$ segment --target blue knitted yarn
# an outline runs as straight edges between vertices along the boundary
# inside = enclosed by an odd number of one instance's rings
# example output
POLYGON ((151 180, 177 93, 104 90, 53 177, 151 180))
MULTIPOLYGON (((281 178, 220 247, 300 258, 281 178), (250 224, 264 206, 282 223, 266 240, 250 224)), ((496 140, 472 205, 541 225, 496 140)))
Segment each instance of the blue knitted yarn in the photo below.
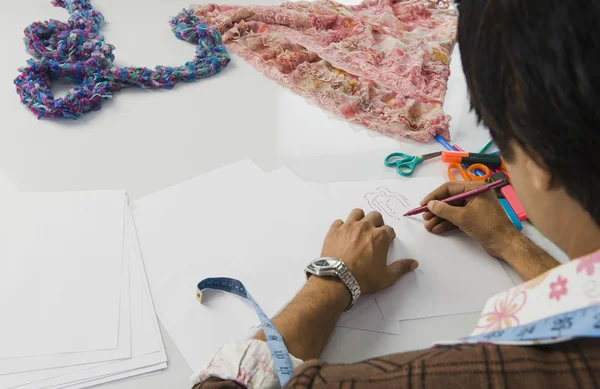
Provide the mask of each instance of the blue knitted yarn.
POLYGON ((221 34, 215 29, 200 23, 190 10, 184 10, 170 21, 172 29, 178 39, 197 44, 194 58, 182 66, 174 67, 157 66, 153 69, 142 67, 131 67, 117 68, 113 67, 114 55, 114 46, 107 44, 99 33, 104 20, 103 15, 92 8, 89 0, 55 0, 52 4, 66 9, 71 14, 67 23, 51 19, 45 22, 35 22, 24 30, 27 51, 35 58, 28 60, 27 65, 19 70, 21 74, 15 80, 16 88, 23 104, 27 105, 40 118, 44 116, 58 118, 79 118, 83 113, 100 109, 103 102, 111 98, 113 93, 127 87, 134 86, 147 89, 164 88, 170 89, 179 81, 192 81, 210 76, 217 73, 230 62, 230 58, 222 42, 221 34), (51 80, 60 78, 81 82, 80 86, 73 87, 64 98, 55 99, 50 89, 51 80))

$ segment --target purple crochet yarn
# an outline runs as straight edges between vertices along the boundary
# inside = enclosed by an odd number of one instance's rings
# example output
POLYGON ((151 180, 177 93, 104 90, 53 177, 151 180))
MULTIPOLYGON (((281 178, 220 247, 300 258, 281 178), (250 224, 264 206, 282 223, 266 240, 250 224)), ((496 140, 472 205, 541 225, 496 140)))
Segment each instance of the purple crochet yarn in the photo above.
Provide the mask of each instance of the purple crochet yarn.
POLYGON ((104 18, 101 13, 93 9, 88 0, 55 0, 52 4, 66 9, 71 15, 67 23, 51 19, 45 22, 36 22, 25 28, 25 40, 27 51, 35 58, 28 60, 27 65, 19 70, 21 74, 15 80, 16 89, 23 104, 27 105, 38 117, 71 118, 79 118, 83 113, 100 109, 103 102, 111 98, 113 93, 127 87, 134 86, 147 89, 164 88, 170 89, 179 81, 191 81, 216 74, 229 63, 230 58, 222 42, 220 33, 216 29, 200 23, 190 10, 184 10, 169 22, 177 38, 197 44, 194 58, 182 66, 174 67, 157 66, 153 69, 142 67, 131 67, 117 68, 113 67, 114 55, 114 46, 107 44, 99 33, 104 18), (51 80, 60 78, 69 79, 82 83, 70 90, 64 98, 55 99, 50 89, 51 80))

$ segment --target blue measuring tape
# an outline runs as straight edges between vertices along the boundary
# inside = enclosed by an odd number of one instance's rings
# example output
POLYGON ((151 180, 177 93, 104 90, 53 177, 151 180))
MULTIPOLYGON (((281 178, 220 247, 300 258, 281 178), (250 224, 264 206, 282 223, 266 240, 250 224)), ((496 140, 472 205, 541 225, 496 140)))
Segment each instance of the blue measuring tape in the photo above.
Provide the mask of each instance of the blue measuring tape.
POLYGON ((280 334, 276 329, 271 321, 248 292, 243 283, 235 279, 221 277, 219 278, 207 278, 198 283, 196 295, 199 302, 202 303, 202 291, 206 289, 213 289, 228 292, 244 298, 252 303, 259 318, 275 367, 281 386, 284 387, 291 378, 293 370, 293 366, 290 355, 280 334))
POLYGON ((486 333, 470 337, 463 338, 462 340, 473 341, 506 342, 540 340, 548 340, 567 337, 600 337, 600 304, 587 307, 556 315, 527 324, 486 333))
MULTIPOLYGON (((466 341, 479 342, 513 342, 537 340, 548 340, 575 337, 600 337, 600 305, 596 305, 560 314, 523 325, 499 330, 461 339, 466 341)), ((260 320, 281 386, 285 386, 292 376, 293 366, 290 355, 280 334, 266 315, 239 280, 224 278, 207 278, 198 283, 197 290, 197 299, 202 304, 202 291, 208 289, 223 291, 237 295, 250 301, 253 305, 260 320)))

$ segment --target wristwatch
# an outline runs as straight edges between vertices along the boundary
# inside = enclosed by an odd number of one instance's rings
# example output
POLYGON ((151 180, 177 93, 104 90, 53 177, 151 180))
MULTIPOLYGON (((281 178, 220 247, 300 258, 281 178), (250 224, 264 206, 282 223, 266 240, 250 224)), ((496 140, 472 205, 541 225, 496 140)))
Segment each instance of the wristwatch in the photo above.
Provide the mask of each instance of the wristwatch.
POLYGON ((338 258, 324 257, 313 260, 305 269, 307 279, 312 275, 320 277, 336 277, 340 279, 348 289, 352 298, 350 303, 346 310, 349 311, 361 295, 360 287, 356 279, 342 261, 338 258))

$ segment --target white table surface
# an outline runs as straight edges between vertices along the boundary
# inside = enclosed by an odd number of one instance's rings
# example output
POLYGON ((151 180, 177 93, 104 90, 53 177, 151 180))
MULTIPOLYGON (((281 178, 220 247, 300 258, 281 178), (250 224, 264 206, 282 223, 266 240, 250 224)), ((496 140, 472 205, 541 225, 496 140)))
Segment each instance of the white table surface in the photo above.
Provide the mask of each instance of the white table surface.
MULTIPOLYGON (((0 62, 0 166, 20 191, 49 191, 115 189, 126 189, 133 200, 157 190, 241 159, 250 158, 267 171, 286 165, 304 179, 321 182, 394 178, 397 173, 383 165, 383 158, 392 151, 415 153, 440 150, 436 142, 424 145, 411 141, 398 141, 375 134, 336 118, 267 78, 236 57, 220 75, 188 84, 180 84, 170 91, 154 91, 131 89, 120 92, 98 112, 88 114, 79 120, 39 120, 20 103, 13 84, 18 69, 30 57, 24 50, 22 30, 32 21, 52 18, 67 21, 66 10, 52 7, 49 0, 4 1, 0 12, 0 24, 4 53, 0 62)), ((169 18, 188 5, 188 0, 94 0, 93 5, 105 15, 106 23, 102 30, 107 42, 116 46, 116 65, 179 65, 192 58, 195 46, 176 40, 168 24, 169 18)), ((335 331, 323 357, 331 361, 353 361, 378 355, 426 347, 436 340, 455 338, 469 333, 479 314, 471 314, 406 321, 402 323, 402 334, 398 336, 341 328, 335 331)), ((445 111, 452 116, 451 129, 454 141, 467 150, 478 150, 489 138, 487 131, 476 125, 474 115, 470 114, 465 83, 457 50, 455 50, 445 111)), ((166 371, 146 377, 104 385, 113 388, 143 388, 188 387, 192 367, 188 366, 167 332, 161 327, 169 360, 166 371)), ((426 163, 418 167, 417 176, 445 175, 444 165, 437 163, 426 163)), ((253 0, 225 0, 221 3, 254 4, 253 0)), ((67 86, 63 84, 56 88, 58 96, 64 94, 67 86)), ((259 0, 276 4, 279 0, 259 0)))

